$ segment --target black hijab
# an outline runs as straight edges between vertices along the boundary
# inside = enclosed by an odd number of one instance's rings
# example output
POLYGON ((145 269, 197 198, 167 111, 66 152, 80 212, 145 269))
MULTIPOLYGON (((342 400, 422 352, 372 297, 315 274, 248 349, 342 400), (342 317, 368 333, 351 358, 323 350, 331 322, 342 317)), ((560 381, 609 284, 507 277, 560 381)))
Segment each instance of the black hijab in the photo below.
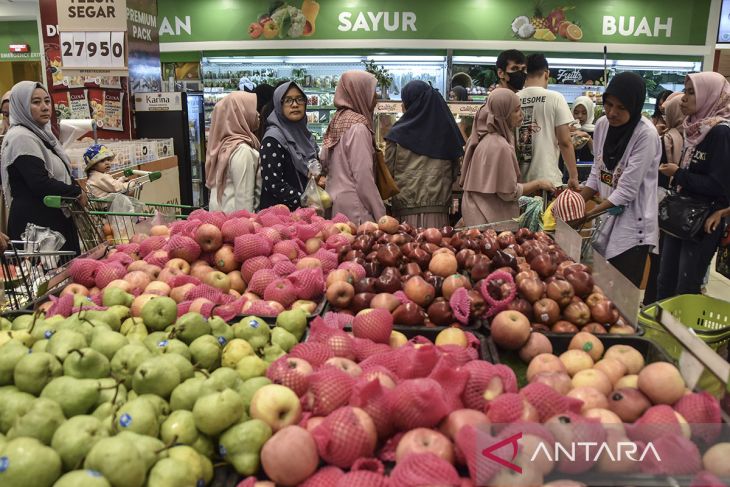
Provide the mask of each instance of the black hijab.
POLYGON ((630 120, 625 124, 618 127, 609 126, 603 148, 603 160, 609 170, 613 171, 622 158, 635 129, 641 120, 643 106, 646 94, 646 85, 642 77, 632 72, 624 72, 617 75, 612 79, 603 95, 604 105, 607 96, 611 95, 617 98, 630 114, 630 120))
POLYGON ((454 118, 441 94, 424 81, 414 80, 405 85, 402 90, 402 100, 406 110, 402 117, 395 123, 385 138, 402 146, 415 153, 437 159, 455 160, 463 155, 464 140, 455 122, 454 118))
POLYGON ((673 92, 669 90, 663 90, 656 100, 654 111, 652 118, 663 119, 664 115, 661 111, 661 106, 663 102, 665 102, 669 95, 671 95, 673 92))
MULTIPOLYGON (((258 84, 254 90, 254 92, 257 96, 257 110, 261 115, 263 107, 272 101, 275 89, 275 88, 267 84, 258 84)), ((262 116, 262 121, 264 118, 262 116)))
POLYGON ((454 101, 468 101, 468 95, 467 91, 463 86, 457 85, 452 87, 451 91, 455 94, 456 100, 454 101))

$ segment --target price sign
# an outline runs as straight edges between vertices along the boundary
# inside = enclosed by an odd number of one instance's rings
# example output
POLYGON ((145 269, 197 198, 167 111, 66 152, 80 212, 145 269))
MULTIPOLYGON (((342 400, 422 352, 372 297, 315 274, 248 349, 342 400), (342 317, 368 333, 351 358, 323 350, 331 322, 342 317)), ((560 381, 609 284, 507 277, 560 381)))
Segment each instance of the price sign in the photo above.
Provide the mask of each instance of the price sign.
POLYGON ((60 32, 60 39, 63 68, 77 68, 81 69, 104 68, 121 68, 125 66, 125 32, 60 32))

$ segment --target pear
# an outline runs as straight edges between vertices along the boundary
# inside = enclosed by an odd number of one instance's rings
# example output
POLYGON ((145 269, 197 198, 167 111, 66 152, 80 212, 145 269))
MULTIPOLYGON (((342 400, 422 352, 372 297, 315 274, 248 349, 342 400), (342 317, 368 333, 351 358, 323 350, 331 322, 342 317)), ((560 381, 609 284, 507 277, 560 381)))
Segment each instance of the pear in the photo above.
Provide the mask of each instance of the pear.
POLYGON ((201 480, 204 485, 213 478, 206 479, 206 467, 199 453, 194 449, 185 445, 179 445, 168 450, 168 458, 180 461, 186 465, 192 470, 196 483, 201 480))
POLYGON ((243 383, 235 370, 227 368, 220 368, 211 373, 202 385, 199 392, 201 397, 214 392, 220 392, 227 388, 229 388, 237 391, 239 386, 243 383))
POLYGON ((31 313, 26 314, 22 314, 13 319, 12 326, 12 330, 25 330, 29 329, 32 325, 34 319, 38 319, 31 313))
POLYGON ((12 329, 12 322, 5 317, 0 317, 0 331, 7 331, 12 329))
POLYGON ((277 326, 272 330, 271 335, 271 341, 272 345, 278 345, 284 352, 288 353, 299 341, 296 336, 291 333, 284 328, 277 326))
POLYGON ((112 312, 118 316, 121 322, 129 317, 131 312, 130 308, 126 306, 122 305, 113 305, 108 307, 108 311, 112 312))
POLYGON ((283 328, 296 337, 297 342, 301 340, 307 328, 307 313, 300 309, 293 309, 295 310, 282 311, 277 317, 275 326, 283 328))
POLYGON ((44 445, 35 438, 22 437, 9 440, 0 450, 0 468, 0 484, 4 487, 51 487, 61 474, 61 460, 59 456, 53 449, 44 445))
POLYGON ((242 385, 236 390, 242 398, 247 411, 250 406, 252 398, 256 391, 262 387, 268 385, 272 383, 272 381, 266 377, 255 377, 244 381, 242 385))
POLYGON ((263 358, 267 365, 273 362, 283 356, 287 354, 279 345, 273 344, 265 347, 264 352, 263 358))
POLYGON ((125 386, 129 389, 132 385, 132 377, 138 365, 152 356, 148 349, 143 345, 135 343, 131 343, 121 348, 113 357, 110 363, 112 376, 116 379, 124 380, 125 386))
POLYGON ((164 458, 155 464, 149 474, 149 478, 147 483, 147 487, 196 487, 197 480, 191 467, 183 461, 171 458, 164 458))
POLYGON ((121 321, 120 316, 116 313, 112 311, 108 310, 89 310, 84 312, 84 318, 93 322, 97 321, 103 323, 107 325, 114 331, 119 331, 121 327, 121 321))
POLYGON ((111 487, 109 481, 105 479, 101 473, 93 470, 75 470, 65 474, 54 483, 52 487, 111 487))
POLYGON ((125 403, 127 399, 127 390, 123 383, 121 383, 112 378, 108 377, 103 379, 98 379, 99 397, 96 405, 97 407, 102 404, 108 402, 114 405, 120 405, 125 403))
POLYGON ((6 436, 1 433, 0 434, 0 450, 7 442, 8 441, 6 436))
POLYGON ((146 338, 143 341, 144 345, 148 348, 148 350, 154 354, 158 354, 163 353, 159 350, 165 347, 168 343, 168 333, 161 331, 155 331, 148 334, 146 338))
POLYGON ((31 348, 32 353, 42 352, 46 352, 47 350, 48 340, 46 339, 42 339, 44 340, 39 340, 34 343, 31 348))
POLYGON ((185 410, 192 411, 195 402, 200 395, 200 390, 201 386, 206 379, 196 377, 188 379, 174 389, 170 398, 170 406, 173 411, 180 410, 185 410))
POLYGON ((196 402, 193 408, 196 428, 205 434, 215 436, 221 433, 234 424, 241 418, 244 413, 244 408, 242 399, 233 389, 226 389, 221 392, 213 393, 200 397, 196 402))
POLYGON ((159 426, 156 409, 151 402, 143 398, 137 398, 126 403, 117 411, 114 417, 114 424, 116 431, 130 431, 148 436, 157 437, 159 433, 159 426))
MULTIPOLYGON (((156 349, 152 350, 153 353, 166 354, 177 354, 182 356, 188 360, 192 360, 192 354, 187 345, 183 342, 179 340, 171 338, 164 338, 157 343, 156 349)), ((167 333, 161 332, 164 333, 166 337, 167 333)))
POLYGON ((245 339, 235 338, 228 342, 222 350, 221 359, 221 366, 231 368, 235 368, 237 363, 244 357, 254 355, 254 349, 245 339))
POLYGON ((28 330, 11 330, 13 331, 0 332, 0 334, 6 334, 9 340, 0 340, 0 346, 7 341, 15 341, 20 343, 27 347, 30 347, 34 344, 35 340, 32 336, 28 330))
POLYGON ((33 395, 23 392, 12 386, 0 388, 0 403, 3 407, 0 407, 0 433, 6 434, 14 424, 17 417, 21 416, 31 409, 36 398, 33 395))
MULTIPOLYGON (((64 331, 80 333, 86 342, 90 341, 94 327, 93 323, 85 318, 81 318, 77 315, 73 315, 68 318, 57 325, 57 332, 64 331)), ((99 326, 108 327, 108 325, 99 323, 99 326)), ((79 347, 71 347, 74 348, 81 348, 79 347)))
POLYGON ((194 312, 189 312, 178 318, 174 325, 173 332, 176 338, 177 338, 189 345, 197 338, 211 333, 211 328, 207 321, 200 313, 194 312))
POLYGON ((100 393, 98 381, 91 379, 79 379, 68 376, 62 376, 54 379, 46 385, 41 394, 41 397, 50 399, 58 403, 61 407, 65 416, 69 418, 81 414, 86 414, 96 407, 100 393))
POLYGON ((133 444, 138 451, 142 460, 145 465, 145 471, 149 470, 158 460, 167 456, 167 451, 164 443, 157 438, 138 434, 130 431, 122 431, 117 436, 128 440, 133 444))
POLYGON ((92 338, 89 345, 90 347, 106 356, 110 361, 117 351, 129 343, 128 338, 118 332, 107 330, 103 328, 96 328, 92 334, 92 338))
POLYGON ((137 449, 128 439, 121 437, 103 438, 93 446, 86 458, 84 464, 85 468, 100 472, 109 482, 113 487, 143 487, 146 471, 145 465, 137 449))
POLYGON ((215 445, 211 439, 207 436, 201 433, 198 438, 191 446, 204 458, 213 458, 216 453, 215 445))
POLYGON ((192 355, 192 361, 197 367, 211 371, 220 367, 221 357, 221 346, 217 338, 211 335, 205 335, 195 339, 190 345, 190 351, 192 355))
POLYGON ((211 334, 217 338, 221 346, 225 346, 225 342, 226 343, 234 338, 233 328, 221 318, 218 316, 213 316, 208 319, 208 323, 211 329, 211 334))
POLYGON ((168 353, 161 355, 161 358, 166 361, 177 369, 180 374, 181 382, 193 377, 195 370, 190 360, 179 354, 175 353, 168 353))
POLYGON ((33 327, 31 333, 32 338, 36 341, 44 339, 48 339, 54 335, 57 329, 57 321, 42 320, 38 320, 33 327))
POLYGON ((55 355, 60 361, 64 361, 70 350, 79 349, 87 347, 87 343, 86 339, 82 333, 76 331, 61 329, 54 334, 49 340, 47 348, 48 353, 55 355))
POLYGON ((95 417, 86 415, 79 415, 69 419, 58 428, 52 438, 51 446, 60 456, 65 470, 71 470, 75 468, 79 468, 83 459, 97 442, 109 436, 107 429, 103 426, 101 421, 95 417))
POLYGON ((169 444, 173 443, 191 445, 197 440, 200 434, 195 425, 195 421, 193 413, 187 410, 178 410, 172 412, 166 420, 162 424, 160 430, 160 438, 164 443, 169 444))
POLYGON ((134 336, 141 340, 142 340, 148 336, 148 331, 142 319, 137 317, 131 317, 124 320, 119 330, 122 334, 131 338, 130 335, 134 336))
POLYGON ((90 415, 101 421, 105 427, 111 432, 113 425, 113 417, 115 410, 115 405, 110 402, 106 402, 99 405, 90 415))
POLYGON ((245 381, 250 378, 266 375, 265 374, 269 364, 265 361, 255 355, 243 357, 237 364, 236 367, 236 371, 241 379, 245 381))
POLYGON ((14 383, 20 390, 37 396, 52 379, 61 375, 63 371, 62 363, 52 354, 45 352, 27 354, 17 362, 14 372, 14 383))
POLYGON ((106 287, 102 293, 102 306, 109 307, 117 305, 121 305, 126 307, 130 307, 134 298, 134 296, 120 288, 114 287, 106 287))
POLYGON ((70 376, 78 378, 97 379, 108 377, 110 374, 110 364, 109 360, 106 356, 92 348, 87 347, 82 349, 75 349, 70 351, 63 364, 64 374, 70 376))
POLYGON ((270 340, 270 329, 268 324, 261 319, 253 316, 249 316, 242 319, 236 324, 233 327, 234 336, 245 340, 258 352, 268 345, 270 340))
POLYGON ((53 323, 57 325, 65 319, 62 315, 53 315, 55 316, 48 317, 44 317, 44 321, 48 323, 53 323))
POLYGON ((132 381, 134 390, 139 394, 155 394, 164 398, 168 398, 172 392, 181 382, 181 377, 179 371, 170 361, 159 356, 155 356, 146 360, 139 365, 134 372, 132 381))
POLYGON ((171 412, 170 406, 168 402, 164 399, 156 395, 152 394, 145 394, 137 396, 138 398, 147 400, 153 406, 158 419, 158 425, 165 421, 171 412))
POLYGON ((52 439, 55 432, 66 420, 60 406, 54 401, 42 398, 39 398, 34 401, 30 409, 25 414, 17 416, 13 425, 8 432, 7 437, 10 439, 21 437, 31 437, 36 439, 46 445, 50 445, 52 439))
POLYGON ((254 475, 258 472, 260 464, 260 453, 264 444, 272 435, 272 430, 266 423, 256 418, 230 427, 219 439, 219 453, 223 459, 232 465, 240 475, 247 476, 254 475))
POLYGON ((0 386, 9 385, 13 383, 13 377, 15 368, 18 361, 23 357, 28 354, 29 350, 26 346, 21 343, 12 340, 0 346, 0 386))

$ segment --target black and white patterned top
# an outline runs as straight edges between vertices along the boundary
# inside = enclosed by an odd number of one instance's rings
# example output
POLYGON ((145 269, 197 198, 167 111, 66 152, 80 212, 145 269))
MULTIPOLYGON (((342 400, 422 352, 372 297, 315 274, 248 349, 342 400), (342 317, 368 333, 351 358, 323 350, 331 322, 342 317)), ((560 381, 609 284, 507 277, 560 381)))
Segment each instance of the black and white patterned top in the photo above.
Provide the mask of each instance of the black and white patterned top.
POLYGON ((301 195, 306 187, 307 181, 306 177, 297 171, 293 165, 288 150, 282 146, 277 140, 271 137, 263 138, 260 154, 262 186, 260 205, 259 209, 264 209, 282 203, 292 210, 299 208, 301 195))

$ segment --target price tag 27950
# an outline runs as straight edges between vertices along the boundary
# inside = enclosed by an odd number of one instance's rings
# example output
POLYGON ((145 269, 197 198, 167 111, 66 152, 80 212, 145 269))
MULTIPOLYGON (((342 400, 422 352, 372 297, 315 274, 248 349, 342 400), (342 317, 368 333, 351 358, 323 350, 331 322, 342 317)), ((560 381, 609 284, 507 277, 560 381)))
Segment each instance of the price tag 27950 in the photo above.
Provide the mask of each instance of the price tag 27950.
POLYGON ((123 67, 125 63, 124 48, 124 32, 60 32, 62 62, 64 67, 73 68, 123 67))

